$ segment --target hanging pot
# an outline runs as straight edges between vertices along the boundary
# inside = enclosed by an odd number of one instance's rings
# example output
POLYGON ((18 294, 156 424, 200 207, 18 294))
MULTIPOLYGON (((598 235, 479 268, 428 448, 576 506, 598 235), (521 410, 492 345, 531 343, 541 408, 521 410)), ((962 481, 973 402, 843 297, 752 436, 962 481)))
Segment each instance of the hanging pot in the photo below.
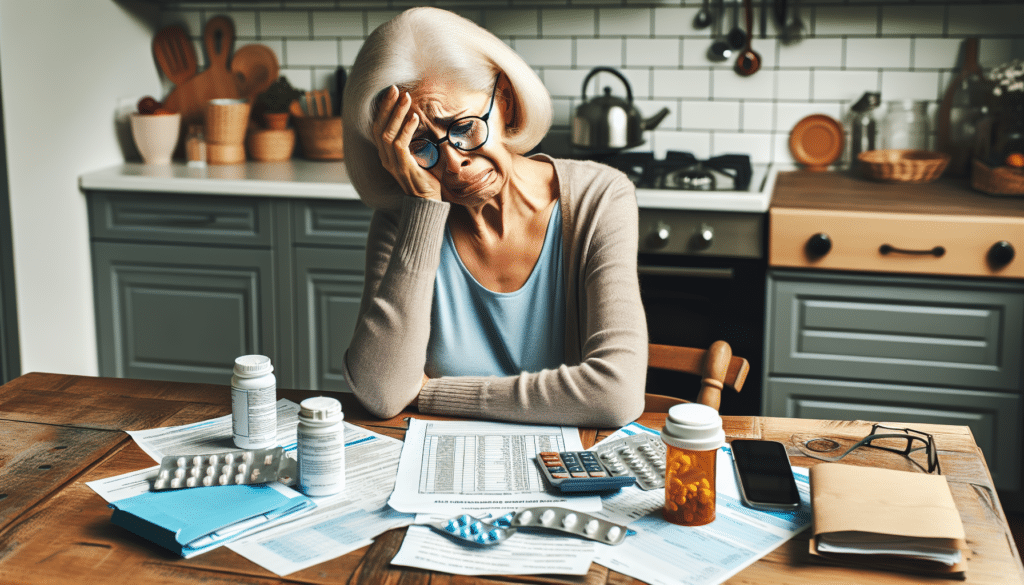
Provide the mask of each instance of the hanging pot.
POLYGON ((576 109, 572 124, 572 145, 581 149, 606 151, 632 148, 644 144, 643 132, 655 128, 667 115, 670 109, 664 108, 652 117, 644 119, 633 103, 633 97, 631 87, 627 79, 617 70, 607 67, 597 67, 590 71, 583 82, 583 103, 576 109), (588 100, 586 93, 588 83, 595 74, 602 71, 613 74, 623 82, 627 95, 626 99, 612 95, 610 87, 604 87, 604 95, 588 100))

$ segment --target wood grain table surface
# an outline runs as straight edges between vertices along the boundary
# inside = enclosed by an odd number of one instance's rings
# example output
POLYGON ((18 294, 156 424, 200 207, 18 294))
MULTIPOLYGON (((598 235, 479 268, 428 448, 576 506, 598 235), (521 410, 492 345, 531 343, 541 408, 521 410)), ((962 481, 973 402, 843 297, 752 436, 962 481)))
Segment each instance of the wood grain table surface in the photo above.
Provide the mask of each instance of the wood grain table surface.
MULTIPOLYGON (((110 523, 110 509, 85 483, 155 465, 124 431, 192 423, 231 413, 229 386, 29 373, 0 387, 0 583, 35 584, 198 583, 210 585, 247 583, 452 584, 546 583, 627 585, 640 582, 594 563, 586 576, 544 576, 466 577, 389 565, 405 535, 404 527, 380 535, 371 546, 281 578, 223 547, 187 560, 110 523)), ((1024 584, 1024 569, 983 457, 967 427, 917 424, 913 427, 934 435, 940 452, 940 460, 962 518, 972 555, 967 573, 967 583, 1024 584)), ((828 564, 808 553, 809 529, 728 580, 729 584, 942 583, 947 580, 828 564)), ((794 445, 794 436, 862 437, 874 421, 837 421, 725 416, 723 421, 728 438, 776 439, 787 445, 794 465, 813 466, 817 460, 803 457, 794 445)), ((405 437, 406 417, 437 418, 410 412, 386 421, 371 417, 350 395, 340 394, 346 421, 398 439, 405 437)), ((913 466, 900 456, 880 451, 859 449, 844 462, 909 470, 913 466)), ((615 429, 580 429, 584 446, 589 446, 615 429)), ((661 427, 665 414, 646 413, 637 421, 652 428, 661 427)), ((279 390, 278 396, 298 402, 316 392, 279 390)))

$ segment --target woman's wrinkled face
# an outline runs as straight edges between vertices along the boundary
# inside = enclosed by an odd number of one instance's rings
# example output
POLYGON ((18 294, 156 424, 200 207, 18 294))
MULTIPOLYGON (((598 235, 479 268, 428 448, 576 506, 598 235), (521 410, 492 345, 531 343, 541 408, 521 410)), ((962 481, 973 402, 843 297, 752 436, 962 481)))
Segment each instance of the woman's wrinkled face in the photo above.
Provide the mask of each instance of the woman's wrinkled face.
MULTIPOLYGON (((487 122, 489 136, 482 146, 469 152, 459 150, 446 141, 439 146, 439 162, 428 171, 440 181, 443 200, 467 206, 480 205, 499 193, 508 180, 512 156, 503 143, 505 118, 503 108, 504 101, 497 96, 487 122)), ((412 110, 419 115, 421 122, 412 139, 424 137, 436 142, 443 138, 452 122, 467 116, 485 116, 491 103, 491 93, 468 91, 453 84, 428 78, 422 81, 417 88, 410 92, 412 110)))

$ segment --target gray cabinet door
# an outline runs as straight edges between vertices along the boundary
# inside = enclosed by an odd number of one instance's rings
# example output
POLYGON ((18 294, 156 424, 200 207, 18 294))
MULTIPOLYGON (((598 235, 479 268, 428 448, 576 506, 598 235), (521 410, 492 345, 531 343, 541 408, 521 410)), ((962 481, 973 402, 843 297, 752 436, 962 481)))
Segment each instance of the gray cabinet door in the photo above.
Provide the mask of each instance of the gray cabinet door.
POLYGON ((977 443, 984 453, 997 490, 1018 491, 1021 486, 1022 432, 1022 396, 999 392, 904 386, 885 384, 790 378, 771 378, 768 383, 768 402, 766 406, 769 416, 835 420, 863 420, 879 422, 926 423, 969 426, 977 443))
POLYGON ((296 351, 297 357, 297 381, 300 388, 318 390, 351 391, 344 379, 343 360, 355 327, 364 279, 365 252, 360 249, 318 248, 296 248, 294 252, 296 288, 295 296, 297 333, 296 351))
MULTIPOLYGON (((275 312, 273 286, 274 278, 271 250, 262 250, 97 242, 92 245, 101 375, 106 376, 229 384, 236 356, 255 353, 267 355, 273 360, 277 349, 274 343, 275 312)), ((279 385, 286 386, 288 381, 279 379, 279 385)))
POLYGON ((1024 324, 1024 287, 1017 283, 991 283, 955 281, 948 279, 907 279, 775 273, 769 278, 769 375, 790 375, 878 381, 1022 392, 1021 359, 1024 324))

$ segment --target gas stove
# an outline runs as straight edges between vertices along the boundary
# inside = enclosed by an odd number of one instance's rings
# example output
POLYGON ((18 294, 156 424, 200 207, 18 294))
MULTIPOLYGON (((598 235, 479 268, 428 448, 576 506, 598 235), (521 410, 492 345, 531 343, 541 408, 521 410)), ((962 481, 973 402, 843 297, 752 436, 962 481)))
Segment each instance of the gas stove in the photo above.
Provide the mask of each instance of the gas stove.
POLYGON ((636 186, 639 207, 643 208, 765 213, 768 209, 777 173, 771 164, 753 164, 747 155, 725 154, 701 161, 689 152, 668 151, 663 159, 656 158, 652 152, 623 152, 600 157, 599 161, 625 172, 636 186))

